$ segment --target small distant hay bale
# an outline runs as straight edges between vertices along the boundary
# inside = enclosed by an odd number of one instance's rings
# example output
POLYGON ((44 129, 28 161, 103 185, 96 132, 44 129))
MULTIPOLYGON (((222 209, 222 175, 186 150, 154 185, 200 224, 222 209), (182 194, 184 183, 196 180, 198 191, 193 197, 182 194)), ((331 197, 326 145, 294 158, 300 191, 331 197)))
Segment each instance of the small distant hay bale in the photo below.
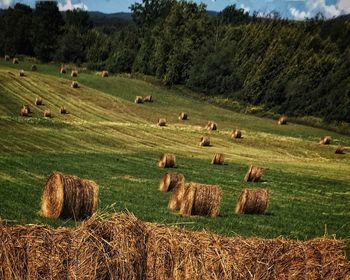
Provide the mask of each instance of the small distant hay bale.
POLYGON ((58 172, 55 172, 49 176, 43 190, 41 205, 41 211, 44 217, 51 218, 71 218, 77 220, 88 218, 96 212, 98 200, 99 187, 95 182, 87 180, 81 179, 75 176, 68 176, 58 172))
POLYGON ((288 122, 288 118, 285 116, 281 116, 278 121, 278 124, 281 125, 286 125, 288 122))
POLYGON ((206 126, 207 131, 208 130, 212 130, 213 131, 217 130, 217 124, 215 122, 209 121, 207 125, 206 126))
POLYGON ((160 127, 166 126, 166 119, 162 118, 158 119, 158 126, 162 126, 160 127))
POLYGON ((42 98, 38 97, 35 99, 35 104, 36 106, 40 106, 43 105, 43 101, 42 98))
POLYGON ((200 146, 205 147, 211 146, 210 145, 210 141, 209 137, 205 136, 202 136, 200 140, 200 146))
POLYGON ((223 165, 224 163, 225 158, 224 154, 220 153, 216 153, 213 158, 211 163, 215 165, 223 165))
POLYGON ((235 129, 232 133, 231 135, 232 139, 240 139, 242 137, 242 133, 241 130, 237 129, 235 129))
POLYGON ((101 76, 104 77, 109 77, 109 72, 105 70, 103 72, 102 70, 101 76))
POLYGON ((188 183, 190 184, 186 189, 181 203, 180 209, 179 213, 186 216, 197 215, 215 217, 219 214, 222 191, 220 187, 216 185, 207 185, 195 183, 188 183))
POLYGON ((62 114, 67 114, 67 111, 65 107, 63 106, 61 107, 60 108, 59 113, 62 114))
POLYGON ((37 64, 36 66, 35 64, 31 66, 31 71, 35 72, 36 71, 38 70, 37 64))
POLYGON ((79 85, 78 82, 74 81, 71 83, 71 88, 77 89, 78 87, 79 89, 79 85))
POLYGON ((338 146, 335 152, 337 154, 345 154, 346 148, 347 147, 342 146, 338 146))
POLYGON ((78 71, 74 70, 72 70, 71 73, 71 77, 77 77, 78 75, 78 71))
POLYGON ((52 116, 51 111, 48 109, 47 108, 44 112, 44 117, 47 118, 51 118, 52 116))
POLYGON ((259 182, 261 179, 263 171, 263 168, 257 166, 251 165, 249 168, 249 169, 245 176, 244 180, 247 182, 259 182))
POLYGON ((153 102, 153 98, 150 94, 149 96, 145 96, 144 98, 144 102, 153 102))
POLYGON ((10 56, 9 55, 5 55, 4 59, 6 60, 4 61, 10 61, 10 56))
POLYGON ((244 189, 241 193, 239 197, 238 201, 236 205, 235 212, 237 214, 265 214, 268 207, 270 192, 268 189, 244 189))
POLYGON ((134 102, 136 104, 142 104, 144 102, 142 96, 136 96, 134 102))
POLYGON ((331 143, 332 139, 332 137, 330 136, 326 136, 321 138, 319 143, 323 145, 329 145, 331 143))
POLYGON ((25 75, 25 71, 24 70, 20 70, 19 75, 20 77, 24 77, 25 75))
POLYGON ((179 115, 179 120, 188 120, 188 114, 184 112, 181 112, 179 115))
POLYGON ((173 154, 162 154, 159 161, 158 166, 162 168, 174 168, 176 165, 176 156, 173 154))
POLYGON ((20 115, 26 117, 28 117, 31 112, 30 107, 27 105, 22 105, 20 112, 20 115))
POLYGON ((19 62, 18 58, 13 58, 12 62, 14 63, 12 64, 19 64, 19 62))
POLYGON ((176 186, 176 185, 185 181, 183 174, 179 173, 166 173, 162 178, 160 182, 160 191, 163 192, 171 192, 176 186))
POLYGON ((65 67, 61 67, 60 72, 62 74, 66 74, 67 72, 66 68, 65 67))

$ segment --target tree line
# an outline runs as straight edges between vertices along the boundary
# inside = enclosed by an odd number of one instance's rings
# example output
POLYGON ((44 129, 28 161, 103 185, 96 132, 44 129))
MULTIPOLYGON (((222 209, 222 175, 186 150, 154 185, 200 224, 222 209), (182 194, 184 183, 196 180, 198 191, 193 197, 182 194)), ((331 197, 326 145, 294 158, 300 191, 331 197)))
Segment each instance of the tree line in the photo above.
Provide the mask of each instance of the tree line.
POLYGON ((183 0, 144 0, 130 6, 133 22, 110 22, 94 24, 87 12, 79 10, 69 11, 64 14, 60 13, 55 1, 38 1, 34 10, 20 3, 0 13, 0 54, 34 56, 43 61, 83 63, 93 70, 106 69, 113 73, 132 72, 155 76, 166 85, 183 85, 202 94, 213 96, 220 95, 248 104, 263 106, 266 111, 294 116, 317 116, 327 121, 350 122, 350 17, 343 17, 327 20, 320 16, 303 21, 294 21, 280 18, 275 14, 262 18, 256 13, 251 15, 233 5, 214 15, 208 13, 205 5, 183 0))

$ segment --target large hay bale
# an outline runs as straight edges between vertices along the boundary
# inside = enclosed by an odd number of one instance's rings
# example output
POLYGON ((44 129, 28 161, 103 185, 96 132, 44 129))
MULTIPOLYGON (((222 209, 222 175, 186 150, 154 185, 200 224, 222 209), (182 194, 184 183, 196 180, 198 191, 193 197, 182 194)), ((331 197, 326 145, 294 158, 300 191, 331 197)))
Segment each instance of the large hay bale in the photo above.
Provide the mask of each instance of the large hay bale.
POLYGON ((104 77, 109 77, 109 72, 105 70, 103 72, 102 70, 101 76, 104 77))
POLYGON ((286 125, 288 122, 288 118, 285 116, 281 116, 278 121, 278 124, 281 125, 286 125))
POLYGON ((207 131, 208 130, 212 130, 213 131, 217 130, 217 124, 215 122, 209 121, 207 125, 206 126, 207 131))
POLYGON ((67 72, 66 68, 65 67, 61 67, 60 72, 60 74, 66 74, 67 72))
POLYGON ((20 70, 19 75, 20 77, 24 77, 25 75, 25 71, 24 70, 20 70))
POLYGON ((241 193, 237 202, 235 210, 236 214, 265 214, 266 210, 267 210, 268 206, 270 191, 267 189, 244 189, 241 193))
POLYGON ((166 173, 164 175, 160 181, 160 188, 159 188, 161 192, 169 192, 173 190, 179 182, 180 183, 181 183, 185 181, 183 174, 179 173, 166 173))
POLYGON ((162 118, 159 118, 158 120, 158 124, 157 122, 158 126, 164 127, 162 126, 166 126, 166 119, 162 118))
POLYGON ((345 154, 346 148, 347 147, 342 146, 338 146, 335 152, 337 154, 345 154))
POLYGON ((27 105, 22 105, 20 112, 21 117, 22 116, 25 116, 26 117, 30 115, 31 111, 29 106, 27 105))
POLYGON ((71 88, 77 89, 78 87, 79 89, 79 85, 77 81, 73 81, 71 84, 71 88))
POLYGON ((240 139, 242 136, 242 132, 240 131, 242 130, 236 129, 232 132, 231 137, 233 139, 240 139))
POLYGON ((42 98, 38 97, 35 99, 35 104, 36 106, 40 106, 43 105, 43 101, 42 98))
POLYGON ((150 94, 149 96, 145 96, 144 98, 144 102, 153 102, 154 101, 152 96, 150 94))
POLYGON ((319 143, 323 145, 329 145, 331 143, 332 139, 332 137, 330 136, 326 136, 321 138, 319 143))
POLYGON ((182 111, 179 115, 179 120, 188 120, 188 116, 187 113, 183 112, 182 111))
POLYGON ((36 71, 38 70, 37 64, 36 66, 35 64, 31 66, 31 71, 35 72, 36 71))
POLYGON ((200 138, 200 143, 199 145, 203 147, 207 147, 210 146, 210 138, 206 136, 204 136, 200 138))
POLYGON ((71 218, 76 220, 83 219, 90 217, 97 209, 99 187, 95 182, 81 179, 75 176, 70 176, 64 175, 58 172, 55 172, 49 176, 43 190, 41 205, 41 211, 43 216, 50 218, 71 218))
POLYGON ((78 75, 78 71, 76 70, 72 70, 71 73, 71 77, 77 77, 78 75))
POLYGON ((142 96, 136 96, 134 102, 136 104, 142 104, 144 102, 142 96))
POLYGON ((185 181, 181 181, 183 182, 179 182, 174 188, 168 204, 168 208, 173 211, 179 211, 181 206, 181 202, 182 202, 184 197, 187 190, 190 186, 190 183, 185 183, 185 181))
POLYGON ((176 166, 176 156, 173 154, 162 154, 159 161, 158 166, 162 168, 172 168, 176 166))
POLYGON ((216 155, 215 153, 211 163, 215 165, 223 165, 224 163, 225 158, 224 154, 220 153, 216 153, 216 155))
POLYGON ((247 182, 259 182, 261 179, 263 171, 263 168, 257 166, 251 165, 249 168, 249 169, 245 176, 244 180, 247 182))
POLYGON ((59 113, 62 114, 67 114, 67 111, 65 107, 63 106, 61 107, 60 108, 59 113))
POLYGON ((198 215, 215 217, 219 214, 222 191, 220 187, 216 185, 209 185, 194 183, 190 183, 190 185, 186 188, 183 199, 182 198, 180 209, 180 214, 188 216, 194 215, 198 215))
POLYGON ((51 118, 52 116, 51 111, 48 109, 47 108, 44 112, 44 117, 47 118, 51 118))
POLYGON ((12 62, 14 63, 12 64, 19 64, 19 62, 18 58, 13 58, 12 62))
POLYGON ((6 60, 4 61, 10 61, 10 56, 9 55, 5 55, 4 59, 6 60))

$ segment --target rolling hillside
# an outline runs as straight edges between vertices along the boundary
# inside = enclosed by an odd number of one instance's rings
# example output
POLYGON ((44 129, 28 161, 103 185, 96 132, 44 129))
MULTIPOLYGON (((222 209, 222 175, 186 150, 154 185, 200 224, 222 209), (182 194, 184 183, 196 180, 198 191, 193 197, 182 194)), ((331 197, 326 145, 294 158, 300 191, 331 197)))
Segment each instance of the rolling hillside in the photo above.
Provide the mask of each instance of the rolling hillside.
POLYGON ((275 121, 239 114, 205 103, 179 91, 166 89, 122 75, 106 78, 102 78, 94 73, 81 73, 77 79, 81 86, 79 89, 70 89, 70 75, 59 75, 58 65, 39 65, 38 73, 30 72, 30 62, 14 65, 0 60, 0 218, 18 223, 45 223, 56 226, 65 224, 74 226, 74 221, 48 220, 39 215, 41 192, 47 176, 55 170, 97 181, 100 187, 99 211, 129 210, 142 220, 179 225, 195 229, 205 229, 224 234, 269 237, 285 236, 290 238, 307 239, 333 233, 339 238, 349 238, 350 228, 350 154, 338 155, 334 153, 337 145, 350 146, 350 137, 318 129, 293 124, 278 126, 275 121), (170 194, 158 192, 159 180, 166 171, 158 168, 157 162, 162 152, 171 152, 177 155, 177 172, 183 173, 188 181, 219 185, 224 189, 220 216, 215 219, 200 217, 185 218, 171 212, 166 208, 170 194), (264 216, 236 216, 233 211, 238 197, 243 188, 256 186, 270 188, 272 192, 268 213, 264 216), (244 183, 243 178, 250 164, 264 166, 263 183, 244 183), (215 152, 225 153, 227 165, 215 167, 209 163, 215 152), (135 95, 153 95, 155 103, 137 105, 133 103, 135 95), (22 104, 29 104, 33 112, 32 118, 19 117, 19 110, 22 104), (230 140, 230 134, 235 127, 243 130, 243 139, 235 141, 230 140), (218 123, 218 132, 208 132, 203 128, 209 119, 218 123), (334 142, 329 146, 318 145, 319 137, 331 134, 334 142), (199 138, 204 135, 210 136, 213 147, 199 147, 199 138), (168 126, 163 129, 155 125, 159 117, 166 117, 168 126), (178 120, 178 114, 182 111, 189 113, 189 120, 184 122, 178 120), (43 111, 47 108, 53 112, 53 119, 43 119, 43 111), (43 97, 44 106, 36 107, 33 103, 37 96, 43 97), (62 116, 58 113, 60 106, 65 106, 70 114, 62 116), (26 69, 26 77, 19 77, 18 69, 26 69))

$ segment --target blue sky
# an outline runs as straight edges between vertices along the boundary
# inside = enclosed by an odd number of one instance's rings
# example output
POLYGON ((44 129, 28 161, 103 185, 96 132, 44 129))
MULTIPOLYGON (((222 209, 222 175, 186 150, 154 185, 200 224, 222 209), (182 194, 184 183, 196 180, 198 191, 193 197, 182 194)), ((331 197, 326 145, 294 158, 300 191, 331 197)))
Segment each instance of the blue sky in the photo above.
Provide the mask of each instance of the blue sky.
MULTIPOLYGON (((350 13, 350 0, 200 0, 193 0, 198 3, 202 2, 207 5, 209 10, 219 11, 228 5, 234 4, 238 7, 250 12, 257 11, 263 13, 268 13, 272 11, 277 11, 284 17, 296 19, 303 19, 307 17, 312 17, 321 12, 328 18, 350 13)), ((73 9, 77 7, 86 9, 92 11, 99 11, 107 13, 120 12, 127 12, 130 5, 137 0, 60 0, 59 5, 61 10, 73 9)), ((19 2, 33 6, 35 2, 34 0, 21 0, 17 1, 13 0, 0 0, 0 8, 5 8, 17 2, 19 2)))

